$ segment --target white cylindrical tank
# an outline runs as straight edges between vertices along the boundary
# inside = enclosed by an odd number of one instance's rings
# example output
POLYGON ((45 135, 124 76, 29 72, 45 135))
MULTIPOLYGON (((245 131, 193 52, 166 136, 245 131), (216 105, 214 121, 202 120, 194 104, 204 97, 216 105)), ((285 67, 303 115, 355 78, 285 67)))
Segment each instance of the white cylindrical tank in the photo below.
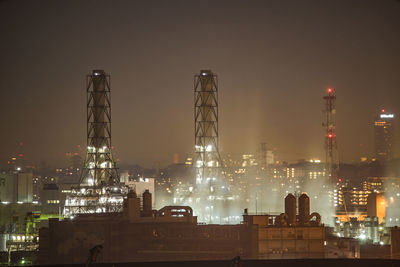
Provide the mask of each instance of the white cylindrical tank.
POLYGON ((8 239, 9 234, 0 234, 0 252, 6 252, 7 250, 6 243, 8 239))

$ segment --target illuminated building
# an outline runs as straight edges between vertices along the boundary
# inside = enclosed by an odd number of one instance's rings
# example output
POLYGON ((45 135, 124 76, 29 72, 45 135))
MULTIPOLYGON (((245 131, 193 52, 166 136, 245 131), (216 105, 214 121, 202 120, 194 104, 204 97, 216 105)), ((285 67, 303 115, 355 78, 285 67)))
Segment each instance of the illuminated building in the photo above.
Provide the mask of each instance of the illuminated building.
POLYGON ((57 214, 60 212, 60 208, 63 206, 65 198, 62 197, 61 191, 58 186, 54 183, 47 183, 49 184, 44 184, 40 194, 41 211, 46 214, 57 214))
POLYGON ((392 122, 395 114, 386 113, 383 109, 377 117, 374 123, 375 141, 375 156, 378 161, 383 162, 392 159, 393 137, 393 133, 392 122))
POLYGON ((254 155, 252 154, 243 154, 242 157, 242 167, 246 167, 257 166, 258 164, 256 159, 254 155))
POLYGON ((37 250, 38 244, 36 241, 38 227, 36 227, 30 223, 30 218, 33 212, 40 209, 42 207, 36 203, 6 203, 2 202, 0 205, 0 252, 27 251, 33 251, 37 250))
POLYGON ((250 226, 257 226, 258 236, 257 259, 274 259, 297 258, 323 258, 325 254, 324 244, 325 236, 325 229, 321 222, 321 216, 315 212, 310 214, 310 200, 306 194, 302 194, 298 199, 299 206, 297 215, 296 198, 290 193, 285 199, 285 212, 279 215, 265 214, 259 215, 249 214, 246 209, 243 218, 244 224, 250 226))
POLYGON ((343 182, 337 187, 333 191, 333 202, 336 212, 336 216, 340 222, 348 222, 352 218, 357 218, 358 221, 363 221, 367 214, 367 198, 371 191, 366 191, 360 188, 353 187, 347 182, 343 182))

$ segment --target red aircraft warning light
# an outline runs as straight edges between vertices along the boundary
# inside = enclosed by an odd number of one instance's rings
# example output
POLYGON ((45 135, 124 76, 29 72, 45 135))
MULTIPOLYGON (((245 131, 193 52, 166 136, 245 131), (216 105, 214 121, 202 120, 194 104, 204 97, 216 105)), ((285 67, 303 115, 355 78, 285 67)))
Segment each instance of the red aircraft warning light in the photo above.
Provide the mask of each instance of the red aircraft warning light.
POLYGON ((336 134, 334 132, 330 132, 325 136, 330 139, 337 137, 336 136, 336 134))
POLYGON ((332 88, 328 88, 328 93, 331 93, 332 92, 332 88))

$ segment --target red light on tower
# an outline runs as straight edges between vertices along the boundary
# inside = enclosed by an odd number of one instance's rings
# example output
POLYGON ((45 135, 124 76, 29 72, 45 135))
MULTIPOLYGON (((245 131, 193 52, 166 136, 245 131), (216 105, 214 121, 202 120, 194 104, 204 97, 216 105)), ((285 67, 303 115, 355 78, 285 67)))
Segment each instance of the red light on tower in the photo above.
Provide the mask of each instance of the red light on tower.
POLYGON ((381 112, 384 113, 385 111, 386 110, 382 109, 381 112))
POLYGON ((332 88, 328 88, 328 93, 331 93, 332 92, 332 88))
POLYGON ((329 133, 328 135, 328 139, 329 137, 330 139, 333 137, 332 133, 329 133))

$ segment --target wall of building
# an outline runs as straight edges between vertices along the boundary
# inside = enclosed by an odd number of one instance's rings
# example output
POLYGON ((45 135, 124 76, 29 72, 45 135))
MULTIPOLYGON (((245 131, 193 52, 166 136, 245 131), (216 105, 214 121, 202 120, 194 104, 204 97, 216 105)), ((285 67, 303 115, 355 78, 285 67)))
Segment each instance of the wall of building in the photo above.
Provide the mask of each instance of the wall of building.
POLYGON ((16 186, 17 179, 16 174, 8 173, 0 173, 0 202, 6 202, 13 203, 17 201, 17 197, 16 186))
POLYGON ((0 202, 11 203, 21 202, 28 203, 32 202, 33 198, 33 177, 32 173, 0 173, 0 202))
POLYGON ((33 174, 31 173, 18 173, 17 176, 17 201, 20 202, 28 203, 32 202, 33 196, 33 174))
POLYGON ((258 258, 263 259, 308 258, 324 258, 324 227, 259 227, 258 232, 258 258))
POLYGON ((103 246, 101 260, 103 262, 156 261, 181 260, 230 259, 236 256, 251 257, 251 250, 254 246, 254 240, 251 240, 251 228, 241 225, 199 225, 191 223, 164 222, 156 223, 132 223, 114 214, 105 220, 87 220, 75 221, 67 220, 63 221, 51 220, 48 230, 41 229, 40 238, 40 246, 42 263, 84 263, 88 257, 90 248, 100 244, 103 246))
POLYGON ((400 259, 400 228, 398 227, 393 227, 391 230, 391 258, 394 259, 400 259))

